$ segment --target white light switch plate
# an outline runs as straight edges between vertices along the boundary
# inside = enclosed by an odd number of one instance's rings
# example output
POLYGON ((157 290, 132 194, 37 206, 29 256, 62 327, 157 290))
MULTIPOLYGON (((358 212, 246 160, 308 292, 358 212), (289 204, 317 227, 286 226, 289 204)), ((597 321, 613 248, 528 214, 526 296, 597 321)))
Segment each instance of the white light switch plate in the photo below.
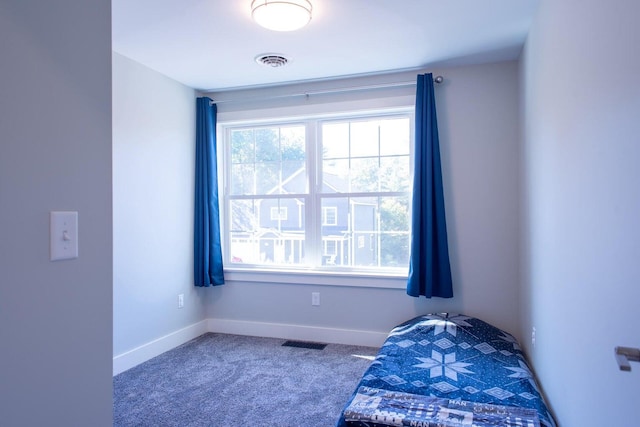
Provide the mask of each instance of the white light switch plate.
POLYGON ((74 211, 52 211, 50 214, 50 261, 69 259, 73 259, 78 257, 78 212, 74 211))

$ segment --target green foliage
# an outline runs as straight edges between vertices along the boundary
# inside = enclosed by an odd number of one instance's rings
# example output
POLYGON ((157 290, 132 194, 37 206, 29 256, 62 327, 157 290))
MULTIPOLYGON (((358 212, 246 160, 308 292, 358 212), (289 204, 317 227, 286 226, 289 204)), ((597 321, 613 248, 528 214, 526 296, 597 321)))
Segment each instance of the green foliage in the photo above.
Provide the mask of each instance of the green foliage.
POLYGON ((395 198, 382 198, 380 206, 381 237, 381 261, 384 266, 404 266, 408 265, 410 251, 409 228, 409 201, 408 197, 399 197, 395 198))
POLYGON ((305 148, 305 127, 301 125, 284 127, 271 127, 235 130, 231 131, 231 184, 232 194, 266 194, 281 183, 285 181, 303 165, 306 157, 305 148))
MULTIPOLYGON (((409 209, 410 201, 408 196, 383 195, 387 192, 402 193, 411 191, 408 120, 402 119, 349 122, 324 123, 323 128, 322 157, 326 160, 319 159, 324 169, 323 183, 337 192, 374 192, 370 202, 379 216, 379 226, 371 224, 366 226, 378 236, 377 242, 381 245, 379 265, 385 267, 403 267, 408 265, 410 249, 409 230, 410 226, 409 209)), ((301 193, 306 191, 305 173, 294 175, 304 169, 306 161, 305 125, 288 125, 232 130, 230 143, 231 165, 231 195, 259 195, 284 193, 301 193)), ((261 224, 251 200, 236 200, 231 203, 232 230, 252 233, 259 231, 261 224)))

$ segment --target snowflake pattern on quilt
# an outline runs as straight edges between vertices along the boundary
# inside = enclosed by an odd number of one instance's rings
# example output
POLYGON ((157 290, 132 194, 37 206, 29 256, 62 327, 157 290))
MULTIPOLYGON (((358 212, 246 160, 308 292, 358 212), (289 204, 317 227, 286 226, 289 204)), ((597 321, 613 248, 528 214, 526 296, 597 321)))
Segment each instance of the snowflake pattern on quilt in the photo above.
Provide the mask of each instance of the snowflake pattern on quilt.
MULTIPOLYGON (((369 367, 359 385, 371 388, 472 402, 479 404, 500 405, 533 409, 538 412, 541 426, 556 427, 554 422, 540 393, 538 386, 516 339, 504 331, 476 318, 460 315, 443 313, 421 316, 399 325, 391 331, 374 362, 369 367)), ((337 427, 372 425, 358 422, 348 424, 341 418, 337 427)))
POLYGON ((434 350, 433 350, 430 358, 423 358, 417 357, 417 359, 423 363, 415 365, 415 367, 429 369, 431 379, 443 375, 455 381, 458 379, 457 373, 472 374, 473 372, 466 369, 466 367, 472 365, 469 363, 460 362, 456 361, 456 353, 442 354, 434 350))

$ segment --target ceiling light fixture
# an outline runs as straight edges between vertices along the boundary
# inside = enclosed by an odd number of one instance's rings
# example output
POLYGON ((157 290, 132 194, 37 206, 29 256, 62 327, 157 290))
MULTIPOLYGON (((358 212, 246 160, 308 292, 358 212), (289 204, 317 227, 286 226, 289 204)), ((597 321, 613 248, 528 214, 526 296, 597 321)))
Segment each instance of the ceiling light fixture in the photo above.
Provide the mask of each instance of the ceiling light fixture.
POLYGON ((276 31, 292 31, 302 28, 310 22, 312 15, 312 3, 308 0, 291 0, 287 1, 273 0, 253 0, 251 4, 252 18, 260 25, 268 29, 276 31))

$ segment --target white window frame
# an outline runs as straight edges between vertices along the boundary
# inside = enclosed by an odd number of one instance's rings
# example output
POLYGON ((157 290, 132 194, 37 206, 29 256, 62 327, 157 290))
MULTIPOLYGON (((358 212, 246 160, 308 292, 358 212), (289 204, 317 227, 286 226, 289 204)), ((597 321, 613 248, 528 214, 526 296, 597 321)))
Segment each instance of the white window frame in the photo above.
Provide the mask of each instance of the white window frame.
POLYGON ((323 256, 333 256, 337 255, 338 252, 337 247, 337 241, 328 239, 329 240, 323 240, 322 243, 322 248, 323 246, 322 252, 323 256), (332 245, 328 244, 331 243, 332 245), (332 246, 332 248, 329 247, 332 246))
POLYGON ((326 226, 333 226, 337 225, 337 218, 338 216, 337 207, 327 206, 329 207, 323 207, 321 208, 321 212, 322 220, 321 225, 326 226), (328 219, 329 216, 328 213, 331 210, 332 214, 333 221, 329 222, 328 219))
MULTIPOLYGON (((337 270, 321 267, 318 261, 315 267, 285 268, 279 265, 273 267, 262 265, 248 265, 225 262, 225 277, 227 281, 284 283, 300 283, 318 285, 403 289, 406 287, 407 271, 371 270, 356 268, 344 268, 337 270)), ((228 227, 225 216, 226 202, 226 188, 228 181, 226 165, 229 161, 227 148, 224 142, 230 129, 237 127, 250 127, 262 124, 278 126, 293 124, 307 123, 308 128, 307 141, 308 153, 313 152, 308 148, 316 146, 315 139, 318 133, 316 128, 322 120, 332 120, 341 119, 346 120, 360 118, 364 120, 377 117, 400 116, 410 118, 410 139, 414 138, 413 106, 398 107, 382 108, 369 111, 364 110, 344 111, 337 113, 312 114, 295 117, 272 117, 252 119, 244 116, 240 119, 229 120, 219 119, 219 146, 218 151, 219 161, 221 214, 223 234, 223 249, 228 246, 229 234, 225 231, 228 227)), ((309 154, 307 162, 308 173, 317 175, 318 171, 309 154)), ((315 259, 322 260, 323 248, 321 243, 316 249, 315 259)), ((310 204, 319 203, 319 199, 310 197, 310 204)), ((313 218, 317 225, 322 222, 322 218, 313 218)), ((413 156, 413 144, 410 146, 410 160, 413 156)), ((310 211, 307 215, 314 216, 310 211)), ((312 155, 319 156, 318 152, 312 155)))

